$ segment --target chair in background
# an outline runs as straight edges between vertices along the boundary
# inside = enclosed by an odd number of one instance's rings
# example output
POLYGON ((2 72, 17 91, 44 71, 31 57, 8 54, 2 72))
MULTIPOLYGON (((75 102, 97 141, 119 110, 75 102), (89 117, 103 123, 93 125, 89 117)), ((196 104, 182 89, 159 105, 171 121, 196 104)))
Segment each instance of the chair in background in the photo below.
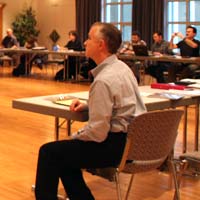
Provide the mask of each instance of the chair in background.
POLYGON ((48 57, 45 61, 44 63, 44 67, 46 71, 46 74, 48 74, 48 67, 50 67, 52 72, 53 77, 57 71, 58 71, 60 66, 63 67, 65 63, 65 59, 62 57, 58 55, 50 55, 52 54, 48 55, 48 57))
POLYGON ((173 149, 177 136, 179 123, 183 112, 182 110, 163 110, 161 111, 147 112, 136 117, 129 126, 128 131, 127 141, 123 155, 119 166, 114 167, 110 168, 98 169, 89 169, 87 170, 93 174, 101 176, 111 181, 115 180, 117 189, 117 195, 119 200, 122 200, 121 190, 120 187, 119 174, 123 172, 131 175, 130 181, 128 187, 125 197, 127 200, 129 195, 135 173, 140 173, 158 169, 167 159, 172 173, 175 187, 175 192, 174 199, 180 200, 179 190, 179 186, 177 180, 177 176, 175 163, 172 155, 173 149))
POLYGON ((0 65, 5 66, 11 66, 13 63, 12 64, 13 60, 10 56, 4 55, 5 56, 1 56, 0 59, 0 65))
MULTIPOLYGON (((10 67, 13 67, 13 59, 10 57, 6 55, 0 55, 0 70, 1 68, 0 73, 3 74, 4 74, 4 71, 5 67, 9 67, 11 69, 10 67)), ((5 71, 7 71, 6 69, 5 71)))
POLYGON ((195 70, 195 71, 192 78, 197 79, 199 79, 200 77, 200 69, 199 69, 195 70))

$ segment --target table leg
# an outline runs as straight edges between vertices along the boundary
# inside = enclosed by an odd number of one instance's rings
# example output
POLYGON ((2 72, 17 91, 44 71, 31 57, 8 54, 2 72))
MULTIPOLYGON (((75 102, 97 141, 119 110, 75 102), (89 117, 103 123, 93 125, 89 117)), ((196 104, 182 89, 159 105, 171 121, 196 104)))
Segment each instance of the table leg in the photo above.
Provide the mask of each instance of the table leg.
POLYGON ((67 135, 70 136, 71 134, 71 120, 67 120, 67 135))
POLYGON ((187 114, 188 110, 188 106, 184 106, 184 117, 183 121, 184 119, 183 124, 183 153, 185 153, 187 148, 187 120, 188 112, 187 114))
POLYGON ((66 80, 68 80, 69 76, 68 72, 69 70, 68 71, 69 65, 69 59, 66 60, 65 55, 64 58, 64 69, 63 67, 64 71, 63 74, 63 78, 64 82, 66 80), (67 65, 66 66, 66 64, 67 64, 67 65))
POLYGON ((199 135, 199 102, 197 102, 197 104, 195 106, 195 138, 194 145, 195 143, 194 150, 197 151, 198 151, 199 135))
POLYGON ((25 54, 25 75, 28 75, 28 61, 29 63, 28 58, 28 54, 25 54))
POLYGON ((75 71, 75 75, 74 80, 78 81, 78 76, 80 69, 80 57, 76 57, 75 60, 76 58, 76 66, 74 67, 76 67, 75 71))
POLYGON ((59 117, 55 117, 55 140, 57 141, 59 138, 59 117))
POLYGON ((25 73, 27 76, 31 74, 31 60, 32 56, 33 55, 29 54, 24 55, 26 56, 26 64, 25 69, 26 67, 25 71, 26 69, 25 73))

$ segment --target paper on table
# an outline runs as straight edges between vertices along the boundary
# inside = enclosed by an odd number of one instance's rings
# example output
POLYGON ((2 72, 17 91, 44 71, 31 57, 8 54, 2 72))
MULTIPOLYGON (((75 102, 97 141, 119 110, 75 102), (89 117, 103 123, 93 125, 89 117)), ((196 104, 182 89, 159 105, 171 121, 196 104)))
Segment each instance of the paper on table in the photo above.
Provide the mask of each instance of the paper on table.
POLYGON ((163 98, 173 100, 178 100, 184 97, 186 95, 180 94, 170 93, 164 92, 160 92, 162 93, 154 93, 148 96, 149 97, 151 97, 156 98, 154 97, 159 98, 163 98))
POLYGON ((179 81, 181 82, 179 83, 184 82, 182 83, 186 82, 189 84, 187 86, 191 88, 200 88, 200 79, 183 79, 179 81))
POLYGON ((169 90, 166 92, 170 93, 172 93, 188 96, 200 96, 200 90, 198 89, 186 88, 188 89, 182 90, 169 90))
POLYGON ((194 88, 198 88, 199 90, 200 86, 200 83, 196 83, 192 84, 189 84, 188 87, 194 88))
POLYGON ((42 46, 36 46, 38 47, 33 47, 32 50, 45 50, 46 48, 42 46))
MULTIPOLYGON (((70 106, 72 103, 74 99, 75 98, 71 99, 65 99, 53 101, 54 103, 63 105, 68 106, 70 106)), ((80 102, 85 103, 87 102, 85 100, 81 100, 79 99, 80 102)))
POLYGON ((181 79, 180 82, 191 82, 200 83, 200 79, 191 79, 187 78, 185 79, 181 79))
POLYGON ((140 95, 143 97, 147 97, 153 93, 151 92, 140 92, 140 95))

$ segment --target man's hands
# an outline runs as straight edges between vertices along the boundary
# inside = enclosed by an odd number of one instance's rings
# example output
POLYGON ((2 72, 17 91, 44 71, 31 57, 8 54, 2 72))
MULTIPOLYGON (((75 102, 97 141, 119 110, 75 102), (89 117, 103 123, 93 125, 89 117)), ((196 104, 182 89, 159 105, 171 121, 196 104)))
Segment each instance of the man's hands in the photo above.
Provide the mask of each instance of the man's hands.
POLYGON ((172 34, 172 38, 176 37, 176 36, 182 39, 184 39, 185 36, 180 32, 176 32, 172 34))
POLYGON ((182 39, 184 39, 184 35, 180 32, 175 32, 173 33, 172 33, 170 42, 169 47, 171 49, 177 48, 177 45, 173 43, 173 39, 176 37, 178 37, 182 39))
POLYGON ((79 111, 87 110, 88 107, 87 104, 82 102, 78 99, 74 99, 71 104, 70 106, 70 110, 72 111, 76 111, 74 112, 79 111))

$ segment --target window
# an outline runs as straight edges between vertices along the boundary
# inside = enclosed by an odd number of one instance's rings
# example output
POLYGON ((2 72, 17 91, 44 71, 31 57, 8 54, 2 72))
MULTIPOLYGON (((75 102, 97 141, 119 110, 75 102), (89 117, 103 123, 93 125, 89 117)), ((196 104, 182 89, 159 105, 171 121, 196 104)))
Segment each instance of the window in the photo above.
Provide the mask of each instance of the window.
POLYGON ((122 33, 122 40, 125 41, 129 41, 131 40, 132 26, 132 0, 102 0, 102 21, 114 24, 122 33))
MULTIPOLYGON (((186 27, 189 25, 192 25, 196 27, 197 29, 197 35, 196 37, 199 41, 200 39, 200 14, 199 10, 200 6, 200 1, 198 0, 167 0, 167 26, 167 39, 170 40, 172 32, 182 32, 184 35, 186 31, 186 27)), ((174 42, 176 43, 180 40, 177 38, 175 38, 174 42)))

